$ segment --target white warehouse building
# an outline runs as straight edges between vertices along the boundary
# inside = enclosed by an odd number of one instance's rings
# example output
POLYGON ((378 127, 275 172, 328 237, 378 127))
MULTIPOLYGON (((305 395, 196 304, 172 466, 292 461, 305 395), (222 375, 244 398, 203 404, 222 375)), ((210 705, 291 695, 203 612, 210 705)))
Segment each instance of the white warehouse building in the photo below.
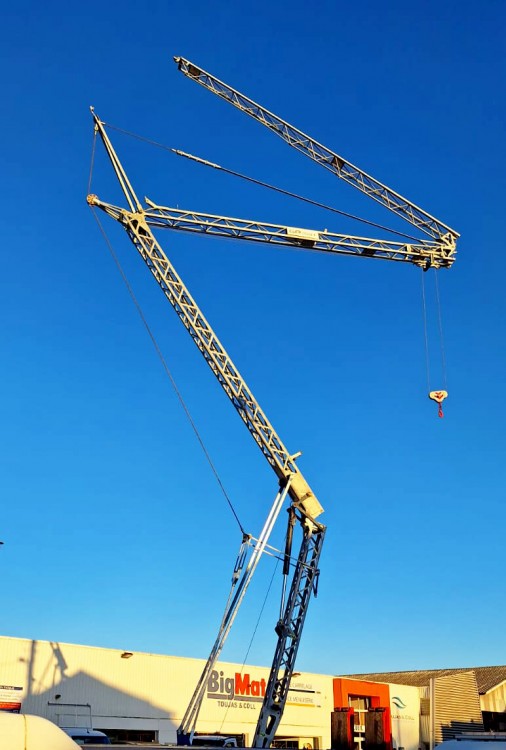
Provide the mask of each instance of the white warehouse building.
MULTIPOLYGON (((176 732, 205 663, 203 660, 6 637, 0 637, 0 708, 46 717, 61 726, 91 726, 105 731, 114 738, 176 743, 176 732)), ((198 724, 198 733, 234 735, 247 746, 253 736, 269 672, 269 668, 219 662, 209 681, 198 724)), ((277 734, 278 747, 302 748, 309 745, 313 748, 330 748, 330 716, 333 709, 333 676, 304 673, 294 673, 284 715, 277 734)))
MULTIPOLYGON (((506 666, 423 671, 358 674, 342 676, 294 672, 284 713, 272 747, 291 750, 427 750, 463 731, 504 730, 506 726, 506 666)), ((66 727, 86 726, 105 731, 113 741, 176 744, 176 733, 205 664, 205 660, 0 636, 0 710, 38 715, 66 727)), ((249 747, 253 738, 269 672, 267 667, 218 662, 209 679, 197 726, 197 734, 236 737, 238 745, 249 747)))

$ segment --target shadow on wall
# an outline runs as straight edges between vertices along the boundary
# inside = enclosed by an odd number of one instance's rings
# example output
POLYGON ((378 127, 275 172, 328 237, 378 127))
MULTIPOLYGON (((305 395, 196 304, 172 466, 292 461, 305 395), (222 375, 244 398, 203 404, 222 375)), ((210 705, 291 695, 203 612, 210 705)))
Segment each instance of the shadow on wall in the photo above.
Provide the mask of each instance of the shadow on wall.
POLYGON ((34 686, 37 684, 43 684, 47 681, 51 680, 53 684, 65 680, 68 667, 59 643, 53 642, 49 643, 50 648, 49 657, 46 664, 36 676, 35 669, 36 656, 39 656, 37 649, 38 642, 33 639, 30 643, 29 656, 26 658, 20 657, 17 662, 26 664, 26 695, 24 702, 29 701, 30 697, 34 694, 34 686), (51 672, 52 678, 47 677, 51 672))
POLYGON ((37 642, 32 641, 28 658, 19 660, 26 663, 26 692, 21 711, 26 714, 34 714, 48 719, 60 726, 90 726, 90 713, 93 727, 113 729, 136 728, 160 732, 166 742, 176 737, 176 731, 178 724, 169 712, 145 700, 120 689, 111 686, 97 678, 83 671, 68 675, 68 666, 59 644, 52 643, 47 662, 42 661, 39 652, 35 671, 35 656, 37 652, 37 642), (37 688, 42 685, 46 687, 39 692, 37 688), (81 704, 74 707, 62 704, 81 704), (92 709, 86 709, 87 703, 92 709))

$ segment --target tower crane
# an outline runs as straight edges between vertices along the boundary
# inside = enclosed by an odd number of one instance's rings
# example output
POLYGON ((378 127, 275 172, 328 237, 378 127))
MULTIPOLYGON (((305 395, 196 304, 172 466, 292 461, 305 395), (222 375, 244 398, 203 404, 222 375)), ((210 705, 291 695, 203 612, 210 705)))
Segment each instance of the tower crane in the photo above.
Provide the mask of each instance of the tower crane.
POLYGON ((277 643, 252 745, 261 748, 270 747, 285 707, 303 627, 312 594, 316 595, 319 572, 319 561, 326 528, 318 519, 323 509, 296 463, 299 454, 291 454, 278 435, 156 238, 153 230, 167 229, 206 234, 232 239, 304 248, 322 252, 353 255, 411 263, 422 268, 450 267, 454 261, 457 233, 408 201, 238 92, 183 58, 174 58, 182 72, 249 114, 274 131, 290 144, 407 220, 431 238, 412 243, 387 241, 207 214, 161 206, 146 198, 143 206, 136 194, 106 132, 105 125, 92 108, 95 132, 100 137, 126 200, 127 206, 117 206, 103 201, 93 194, 88 195, 88 204, 101 210, 121 224, 277 476, 279 489, 261 532, 248 558, 252 537, 244 533, 232 580, 232 589, 216 639, 178 731, 178 745, 191 744, 209 678, 286 498, 290 499, 289 516, 283 567, 284 584, 280 616, 275 628, 277 643), (301 544, 294 563, 292 555, 293 532, 297 523, 301 531, 301 544))

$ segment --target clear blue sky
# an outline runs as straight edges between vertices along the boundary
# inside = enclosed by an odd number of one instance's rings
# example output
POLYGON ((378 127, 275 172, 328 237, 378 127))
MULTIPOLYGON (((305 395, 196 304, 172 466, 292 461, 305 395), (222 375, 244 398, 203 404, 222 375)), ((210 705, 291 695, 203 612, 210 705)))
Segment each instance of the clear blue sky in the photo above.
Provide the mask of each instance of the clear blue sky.
MULTIPOLYGON (((504 664, 505 392, 504 210, 505 196, 504 2, 310 2, 120 3, 20 3, 3 10, 2 79, 2 314, 1 523, 1 634, 204 658, 213 641, 240 534, 112 261, 86 201, 92 139, 91 105, 111 123, 376 221, 392 223, 389 214, 288 147, 263 128, 178 73, 171 56, 186 56, 347 158, 462 233, 457 263, 439 274, 449 392, 443 421, 427 395, 420 270, 408 265, 282 250, 167 232, 162 238, 166 249, 290 451, 304 451, 299 464, 325 508, 328 536, 322 558, 319 598, 311 605, 297 668, 330 673, 504 664)), ((104 224, 245 527, 257 535, 276 489, 276 479, 121 229, 103 216, 104 224)), ((370 235, 373 230, 276 195, 110 132, 138 193, 162 204, 278 223, 370 235)), ((223 657, 242 662, 272 568, 267 559, 223 657)), ((247 661, 267 665, 273 653, 277 598, 273 594, 247 661)), ((432 388, 443 386, 433 293, 434 273, 427 274, 432 388)), ((102 153, 98 153, 92 188, 103 200, 120 200, 102 153)))

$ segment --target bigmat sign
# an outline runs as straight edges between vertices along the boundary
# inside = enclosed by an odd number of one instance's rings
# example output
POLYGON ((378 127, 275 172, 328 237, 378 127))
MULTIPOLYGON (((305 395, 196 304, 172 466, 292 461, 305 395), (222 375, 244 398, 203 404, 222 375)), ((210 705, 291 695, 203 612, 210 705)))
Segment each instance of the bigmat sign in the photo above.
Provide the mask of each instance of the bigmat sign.
MULTIPOLYGON (((255 709, 262 702, 265 695, 267 682, 265 678, 253 679, 249 672, 241 673, 236 671, 233 676, 227 676, 223 671, 213 670, 208 680, 207 687, 207 697, 218 701, 220 706, 234 708, 248 708, 255 709)), ((292 683, 289 692, 288 705, 303 705, 314 708, 316 692, 312 685, 304 683, 292 683)))

